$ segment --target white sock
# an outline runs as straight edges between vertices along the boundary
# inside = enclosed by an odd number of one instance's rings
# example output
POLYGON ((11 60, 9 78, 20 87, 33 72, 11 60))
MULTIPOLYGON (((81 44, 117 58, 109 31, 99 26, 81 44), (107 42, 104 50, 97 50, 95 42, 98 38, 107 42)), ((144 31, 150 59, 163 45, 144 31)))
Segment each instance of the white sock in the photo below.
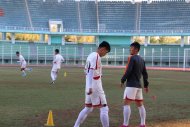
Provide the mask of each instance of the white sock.
POLYGON ((56 81, 57 78, 57 74, 58 73, 54 72, 54 77, 56 81))
POLYGON ((54 71, 51 71, 51 77, 52 81, 55 81, 55 76, 54 71))
POLYGON ((26 71, 29 71, 31 69, 29 68, 25 68, 26 71))
POLYGON ((103 127, 109 127, 109 114, 108 116, 109 109, 107 105, 106 107, 104 107, 100 108, 100 116, 101 122, 103 127))
POLYGON ((80 125, 81 124, 82 124, 87 117, 93 110, 93 108, 85 107, 79 114, 79 115, 75 123, 74 127, 79 127, 80 125))
POLYGON ((123 114, 124 120, 123 125, 128 126, 129 125, 129 121, 131 113, 131 110, 130 105, 126 105, 124 106, 123 107, 123 114))
POLYGON ((139 107, 138 106, 140 116, 141 118, 141 125, 145 125, 146 115, 146 111, 144 107, 144 105, 143 105, 139 107))
POLYGON ((23 69, 22 72, 25 76, 26 74, 26 73, 23 69))

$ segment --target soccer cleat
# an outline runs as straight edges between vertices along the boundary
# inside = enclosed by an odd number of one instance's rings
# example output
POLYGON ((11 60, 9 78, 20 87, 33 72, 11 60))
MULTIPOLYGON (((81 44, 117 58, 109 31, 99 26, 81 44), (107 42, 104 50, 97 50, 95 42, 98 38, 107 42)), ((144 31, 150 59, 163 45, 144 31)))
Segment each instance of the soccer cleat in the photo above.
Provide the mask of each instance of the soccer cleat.
POLYGON ((53 81, 49 84, 52 85, 56 83, 53 81))
POLYGON ((141 125, 138 127, 147 127, 145 125, 141 125))
POLYGON ((30 72, 34 69, 31 68, 29 68, 29 72, 30 72))
POLYGON ((130 127, 128 126, 122 125, 119 127, 130 127))

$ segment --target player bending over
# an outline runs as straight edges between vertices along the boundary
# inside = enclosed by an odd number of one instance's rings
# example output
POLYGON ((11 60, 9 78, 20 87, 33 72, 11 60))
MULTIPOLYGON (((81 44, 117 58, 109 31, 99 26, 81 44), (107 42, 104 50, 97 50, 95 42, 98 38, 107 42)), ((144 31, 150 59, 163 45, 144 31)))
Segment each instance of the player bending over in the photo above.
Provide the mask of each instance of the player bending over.
POLYGON ((143 103, 143 99, 141 82, 140 80, 142 75, 143 75, 144 87, 145 92, 147 93, 148 91, 148 75, 146 69, 145 63, 142 57, 138 55, 138 53, 140 49, 140 44, 137 42, 135 42, 130 45, 130 55, 128 59, 128 64, 126 65, 126 69, 125 73, 121 79, 121 86, 123 86, 125 81, 127 80, 123 98, 124 100, 123 112, 124 120, 123 125, 120 127, 129 127, 129 121, 131 113, 131 110, 130 105, 132 101, 135 101, 137 106, 138 107, 141 120, 140 126, 138 127, 145 127, 146 112, 143 103))
POLYGON ((55 49, 55 53, 53 61, 53 64, 51 72, 51 77, 52 81, 51 84, 55 84, 55 81, 57 78, 58 73, 61 68, 61 63, 64 62, 64 57, 63 59, 62 55, 59 54, 59 49, 55 49))
POLYGON ((32 68, 26 68, 27 63, 26 62, 24 57, 23 57, 17 50, 16 55, 19 59, 19 61, 16 61, 20 63, 21 67, 22 76, 25 77, 27 75, 25 71, 32 71, 32 68))
POLYGON ((85 67, 86 77, 86 83, 85 102, 85 108, 80 112, 78 117, 75 123, 74 127, 78 127, 82 124, 89 114, 89 113, 93 111, 93 108, 97 107, 100 108, 100 116, 101 122, 103 127, 109 127, 109 120, 108 111, 109 111, 105 95, 102 85, 102 70, 101 57, 105 56, 109 51, 110 53, 110 46, 108 42, 104 41, 99 45, 99 46, 96 52, 92 52, 87 58, 85 67))

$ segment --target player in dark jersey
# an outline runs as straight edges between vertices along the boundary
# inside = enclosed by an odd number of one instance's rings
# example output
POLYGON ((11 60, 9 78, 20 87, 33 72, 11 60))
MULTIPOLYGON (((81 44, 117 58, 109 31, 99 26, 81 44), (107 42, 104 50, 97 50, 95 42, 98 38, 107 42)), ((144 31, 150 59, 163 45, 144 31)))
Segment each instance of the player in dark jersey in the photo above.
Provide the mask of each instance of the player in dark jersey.
POLYGON ((123 125, 120 127, 129 127, 129 121, 131 113, 131 111, 130 106, 131 102, 135 101, 137 106, 139 110, 139 113, 141 118, 141 122, 139 127, 145 127, 146 113, 146 111, 143 104, 143 98, 142 91, 141 78, 143 75, 144 86, 144 90, 147 94, 148 92, 148 75, 146 69, 145 63, 142 57, 138 55, 138 53, 140 49, 140 44, 137 42, 135 42, 130 45, 130 55, 128 58, 128 64, 127 62, 125 73, 121 79, 121 86, 123 86, 126 80, 127 80, 123 98, 124 100, 123 112, 124 120, 123 125))

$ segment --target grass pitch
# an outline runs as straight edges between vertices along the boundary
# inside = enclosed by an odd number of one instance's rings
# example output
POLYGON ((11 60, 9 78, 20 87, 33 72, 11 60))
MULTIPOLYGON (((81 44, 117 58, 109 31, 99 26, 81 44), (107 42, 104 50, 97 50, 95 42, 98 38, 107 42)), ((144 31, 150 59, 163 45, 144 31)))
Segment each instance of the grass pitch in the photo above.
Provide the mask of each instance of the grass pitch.
MULTIPOLYGON (((1 68, 0 69, 0 127, 43 127, 46 122, 49 110, 53 111, 54 122, 57 127, 72 127, 80 111, 84 105, 85 76, 82 68, 62 68, 59 74, 57 82, 54 86, 49 85, 50 81, 50 68, 46 67, 34 68, 32 72, 28 73, 27 77, 22 77, 19 68, 1 68), (67 76, 64 78, 64 72, 67 72, 67 76)), ((190 127, 190 72, 164 71, 148 71, 149 75, 150 89, 150 94, 144 94, 146 110, 147 110, 147 123, 148 127, 190 127), (151 96, 156 96, 156 100, 152 100, 151 96)), ((103 74, 103 84, 110 110, 110 127, 117 127, 122 124, 123 119, 122 110, 122 98, 124 89, 119 87, 120 79, 125 69, 104 69, 103 74)), ((102 127, 99 118, 99 109, 94 110, 81 127, 102 127)), ((140 120, 138 111, 134 103, 132 106, 132 113, 130 123, 131 127, 136 127, 139 123, 140 120)))

